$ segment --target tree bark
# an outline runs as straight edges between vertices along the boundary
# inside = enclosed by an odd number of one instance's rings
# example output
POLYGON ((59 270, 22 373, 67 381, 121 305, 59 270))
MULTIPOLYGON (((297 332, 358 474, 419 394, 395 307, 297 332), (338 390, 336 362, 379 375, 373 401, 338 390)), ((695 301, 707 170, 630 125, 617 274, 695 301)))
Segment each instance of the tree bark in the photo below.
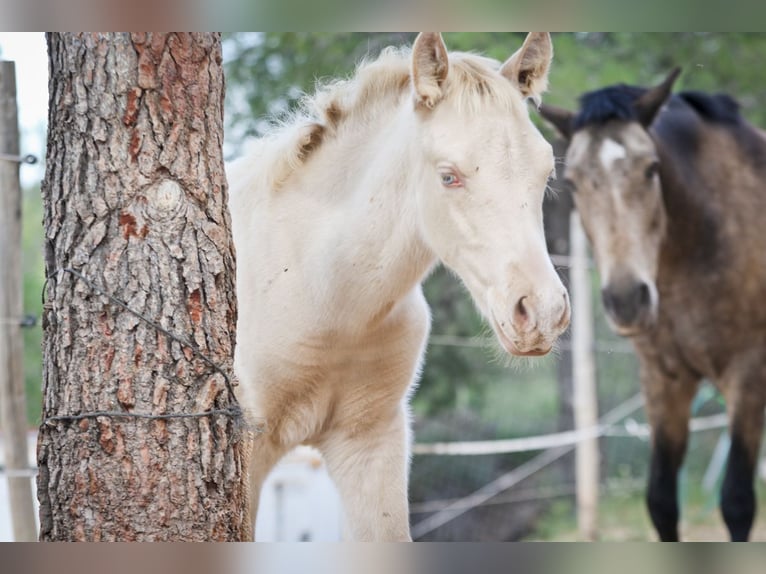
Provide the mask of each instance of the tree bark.
POLYGON ((234 263, 222 152, 223 78, 220 38, 217 34, 48 34, 47 39, 51 72, 47 168, 43 184, 47 290, 44 314, 44 403, 38 445, 41 540, 196 540, 235 541, 248 537, 246 493, 242 483, 244 436, 240 417, 225 413, 188 418, 148 419, 92 414, 103 411, 156 415, 239 409, 223 375, 190 349, 114 303, 105 293, 127 303, 134 310, 197 347, 231 378, 236 318, 234 263))

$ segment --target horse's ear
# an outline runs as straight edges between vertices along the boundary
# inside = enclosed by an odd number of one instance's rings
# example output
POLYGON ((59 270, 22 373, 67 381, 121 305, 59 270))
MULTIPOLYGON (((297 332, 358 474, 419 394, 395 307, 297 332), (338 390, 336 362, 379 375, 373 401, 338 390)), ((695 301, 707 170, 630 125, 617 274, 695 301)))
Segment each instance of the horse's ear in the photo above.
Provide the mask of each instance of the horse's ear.
POLYGON ((541 116, 549 123, 568 141, 570 140, 573 132, 574 118, 574 113, 568 110, 545 104, 541 104, 538 109, 541 116))
POLYGON ((440 33, 420 33, 413 44, 412 53, 412 80, 417 103, 431 109, 438 103, 442 96, 441 84, 446 79, 449 67, 447 50, 440 33))
POLYGON ((658 111, 670 95, 674 83, 681 72, 681 68, 677 67, 658 85, 650 89, 637 99, 633 105, 640 123, 645 127, 649 127, 652 123, 658 111))
POLYGON ((523 96, 532 99, 539 105, 541 94, 547 89, 549 68, 553 55, 553 49, 550 34, 546 32, 529 32, 521 48, 510 57, 500 68, 500 73, 505 77, 518 86, 523 96))

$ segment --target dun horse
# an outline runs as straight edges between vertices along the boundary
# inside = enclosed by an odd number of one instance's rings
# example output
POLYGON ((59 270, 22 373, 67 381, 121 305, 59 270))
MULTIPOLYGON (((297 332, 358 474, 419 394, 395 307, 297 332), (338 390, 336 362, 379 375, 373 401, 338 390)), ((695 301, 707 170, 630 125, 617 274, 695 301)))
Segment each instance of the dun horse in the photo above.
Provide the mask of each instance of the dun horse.
POLYGON ((652 520, 662 541, 679 539, 677 476, 686 451, 691 402, 702 377, 714 382, 725 398, 730 422, 731 447, 721 495, 721 511, 732 540, 747 540, 755 514, 754 473, 762 433, 766 384, 766 235, 763 228, 766 209, 766 137, 741 117, 736 102, 727 96, 691 92, 669 95, 679 71, 675 69, 661 85, 648 89, 619 85, 584 94, 578 114, 545 106, 540 111, 569 140, 564 185, 570 188, 594 251, 601 278, 603 303, 614 332, 632 339, 641 367, 641 380, 652 433, 652 451, 647 503, 652 520))
POLYGON ((352 79, 325 87, 307 101, 306 112, 261 141, 229 171, 234 238, 238 256, 237 292, 240 308, 236 362, 243 404, 267 430, 255 440, 249 474, 254 518, 261 484, 273 465, 296 444, 311 444, 321 451, 342 498, 349 535, 356 540, 409 540, 407 493, 410 429, 407 401, 418 375, 431 319, 419 284, 439 260, 447 264, 461 278, 505 349, 515 355, 545 355, 569 322, 569 300, 545 250, 541 200, 554 165, 551 147, 530 121, 524 99, 538 99, 546 84, 552 49, 548 33, 532 33, 504 65, 476 55, 448 53, 440 34, 423 33, 409 50, 386 50, 377 60, 361 65, 352 79))

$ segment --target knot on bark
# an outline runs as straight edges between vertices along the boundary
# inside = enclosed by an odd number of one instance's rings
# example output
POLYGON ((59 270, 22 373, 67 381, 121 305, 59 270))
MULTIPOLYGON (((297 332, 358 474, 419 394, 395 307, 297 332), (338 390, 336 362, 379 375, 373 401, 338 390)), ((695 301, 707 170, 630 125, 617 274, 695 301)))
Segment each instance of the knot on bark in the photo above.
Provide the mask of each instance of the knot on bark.
POLYGON ((146 207, 146 215, 151 219, 155 221, 164 222, 181 217, 185 214, 186 208, 185 195, 181 186, 177 181, 169 179, 165 179, 149 187, 145 194, 147 202, 146 207))

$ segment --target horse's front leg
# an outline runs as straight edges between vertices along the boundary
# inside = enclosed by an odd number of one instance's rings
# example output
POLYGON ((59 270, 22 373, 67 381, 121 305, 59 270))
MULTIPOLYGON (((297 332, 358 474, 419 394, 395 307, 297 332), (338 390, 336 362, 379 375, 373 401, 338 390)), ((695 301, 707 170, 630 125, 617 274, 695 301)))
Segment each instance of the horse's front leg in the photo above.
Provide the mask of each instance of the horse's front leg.
POLYGON ((747 541, 749 536, 756 512, 756 501, 754 487, 754 476, 757 457, 760 447, 764 421, 764 404, 766 400, 766 373, 761 372, 763 368, 760 364, 746 372, 734 372, 730 380, 725 381, 724 391, 729 419, 729 428, 731 444, 724 481, 722 486, 720 508, 732 541, 747 541))
POLYGON ((287 445, 281 444, 275 441, 267 434, 255 434, 252 441, 248 458, 248 471, 246 477, 249 501, 249 518, 251 529, 250 533, 253 542, 256 538, 256 524, 262 487, 267 477, 276 464, 290 449, 287 445))
POLYGON ((343 503, 349 537, 356 541, 410 541, 409 517, 407 493, 409 462, 409 447, 410 435, 407 408, 403 402, 388 412, 371 413, 371 420, 359 423, 330 435, 320 446, 325 458, 329 471, 339 490, 343 503))
POLYGON ((699 382, 692 379, 671 377, 666 373, 643 365, 641 379, 647 413, 652 432, 651 443, 651 460, 646 502, 650 516, 661 541, 679 541, 678 473, 685 455, 687 444, 691 402, 695 394, 699 382))

